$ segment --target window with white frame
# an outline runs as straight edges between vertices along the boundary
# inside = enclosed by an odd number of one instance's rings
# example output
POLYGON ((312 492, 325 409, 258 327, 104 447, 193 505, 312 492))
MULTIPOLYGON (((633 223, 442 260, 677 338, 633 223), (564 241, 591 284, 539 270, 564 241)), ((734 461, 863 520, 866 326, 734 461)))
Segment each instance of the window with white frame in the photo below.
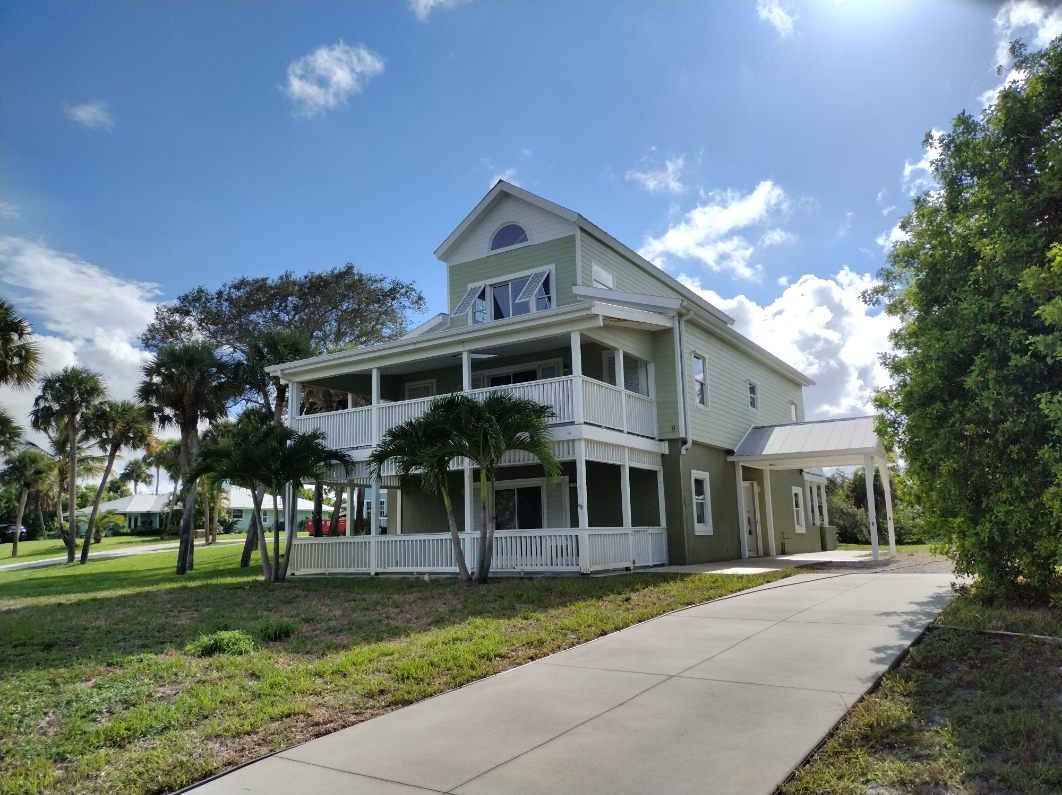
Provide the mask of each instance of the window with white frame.
POLYGON ((695 396, 695 404, 703 408, 709 408, 709 399, 707 379, 707 361, 705 356, 698 354, 694 354, 693 359, 693 373, 695 396))
POLYGON ((473 373, 472 378, 472 389, 478 389, 488 387, 504 386, 560 377, 562 370, 562 359, 556 359, 538 362, 534 362, 502 368, 490 369, 473 373))
POLYGON ((792 487, 792 499, 794 520, 795 532, 802 533, 806 532, 805 517, 803 501, 803 490, 799 487, 792 487))
POLYGON ((498 320, 550 309, 553 303, 552 286, 552 267, 501 279, 493 284, 471 285, 454 312, 455 316, 468 313, 472 324, 481 324, 493 320, 498 320))
POLYGON ((613 273, 603 267, 597 261, 592 261, 592 286, 596 288, 615 289, 615 278, 613 273))
POLYGON ((713 533, 711 510, 710 487, 709 473, 694 470, 691 474, 691 487, 694 528, 694 534, 710 535, 713 533))
POLYGON ((518 224, 511 223, 503 226, 493 236, 490 248, 492 252, 502 249, 529 242, 529 238, 525 229, 518 224))
MULTIPOLYGON (((648 396, 648 372, 647 363, 625 352, 623 353, 623 363, 624 389, 637 394, 648 396)), ((603 358, 605 381, 614 386, 618 385, 615 356, 615 351, 604 351, 603 358)))
POLYGON ((406 400, 411 400, 431 397, 435 395, 436 385, 435 379, 407 383, 405 387, 405 396, 406 400))
POLYGON ((244 509, 232 509, 230 512, 231 519, 235 522, 243 521, 244 516, 244 509))
POLYGON ((748 397, 750 410, 759 411, 760 405, 758 391, 758 384, 750 379, 748 382, 748 397))

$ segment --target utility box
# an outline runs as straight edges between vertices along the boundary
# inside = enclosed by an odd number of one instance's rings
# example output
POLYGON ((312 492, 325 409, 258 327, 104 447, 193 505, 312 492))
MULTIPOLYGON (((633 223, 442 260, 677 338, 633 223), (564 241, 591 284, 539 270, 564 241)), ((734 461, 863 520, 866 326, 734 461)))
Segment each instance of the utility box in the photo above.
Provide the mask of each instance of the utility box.
POLYGON ((821 547, 822 551, 832 551, 837 549, 837 529, 833 526, 820 525, 820 529, 821 547))

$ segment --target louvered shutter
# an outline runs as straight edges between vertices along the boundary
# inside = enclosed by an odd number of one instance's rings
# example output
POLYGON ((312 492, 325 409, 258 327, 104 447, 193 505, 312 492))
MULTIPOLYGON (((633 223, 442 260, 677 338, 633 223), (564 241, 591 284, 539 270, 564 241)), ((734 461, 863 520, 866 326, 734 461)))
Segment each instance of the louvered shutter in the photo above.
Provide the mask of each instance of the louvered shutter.
POLYGON ((640 394, 643 394, 640 362, 635 358, 624 354, 623 360, 624 380, 624 386, 626 390, 640 394))
POLYGON ((531 300, 536 296, 537 292, 549 274, 549 270, 541 270, 532 274, 524 288, 519 295, 514 300, 514 302, 522 302, 531 300))
POLYGON ((552 529, 568 527, 570 522, 567 506, 566 496, 569 488, 567 477, 560 477, 553 485, 545 487, 547 508, 546 527, 552 529))
POLYGON ((558 377, 560 375, 558 366, 555 362, 551 364, 544 364, 539 367, 539 379, 550 379, 558 377))
POLYGON ((615 358, 615 354, 610 352, 605 355, 605 368, 606 366, 605 378, 606 382, 612 385, 617 385, 615 358))
POLYGON ((476 298, 483 289, 483 284, 470 287, 457 306, 452 314, 454 317, 461 315, 466 314, 471 307, 476 298))

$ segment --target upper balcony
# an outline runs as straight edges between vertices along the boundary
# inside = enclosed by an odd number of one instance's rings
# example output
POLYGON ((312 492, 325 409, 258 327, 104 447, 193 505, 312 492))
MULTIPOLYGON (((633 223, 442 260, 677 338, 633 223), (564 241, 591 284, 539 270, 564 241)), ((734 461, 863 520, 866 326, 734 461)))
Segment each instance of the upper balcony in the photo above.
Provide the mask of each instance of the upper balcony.
MULTIPOLYGON (((551 406, 555 415, 549 421, 552 426, 586 424, 653 439, 657 438, 656 400, 589 377, 569 375, 523 383, 482 388, 467 391, 473 397, 481 397, 494 391, 505 390, 517 396, 551 406)), ((420 416, 428 410, 435 396, 416 399, 388 402, 342 410, 290 417, 290 426, 302 432, 320 429, 325 433, 327 445, 334 449, 374 448, 388 429, 420 416)))

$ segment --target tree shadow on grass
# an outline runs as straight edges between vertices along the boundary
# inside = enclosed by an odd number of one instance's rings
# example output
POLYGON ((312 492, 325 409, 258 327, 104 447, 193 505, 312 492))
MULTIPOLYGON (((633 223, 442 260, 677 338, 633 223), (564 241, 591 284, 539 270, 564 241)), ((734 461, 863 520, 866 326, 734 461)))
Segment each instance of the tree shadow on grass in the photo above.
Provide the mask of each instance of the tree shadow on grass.
POLYGON ((357 577, 297 578, 277 586, 262 581, 260 567, 238 568, 239 549, 198 548, 195 569, 182 579, 173 574, 175 553, 98 561, 95 565, 29 570, 3 585, 3 639, 0 662, 5 671, 64 668, 79 664, 107 664, 129 655, 160 654, 181 649, 201 634, 227 629, 254 631, 257 621, 283 619, 296 622, 299 628, 289 639, 268 646, 295 654, 317 657, 366 644, 456 625, 471 619, 509 619, 533 617, 537 612, 602 598, 626 599, 647 587, 681 583, 689 575, 641 574, 611 577, 570 577, 500 580, 472 588, 451 578, 395 579, 357 577), (28 604, 11 605, 12 600, 33 600, 28 604))

